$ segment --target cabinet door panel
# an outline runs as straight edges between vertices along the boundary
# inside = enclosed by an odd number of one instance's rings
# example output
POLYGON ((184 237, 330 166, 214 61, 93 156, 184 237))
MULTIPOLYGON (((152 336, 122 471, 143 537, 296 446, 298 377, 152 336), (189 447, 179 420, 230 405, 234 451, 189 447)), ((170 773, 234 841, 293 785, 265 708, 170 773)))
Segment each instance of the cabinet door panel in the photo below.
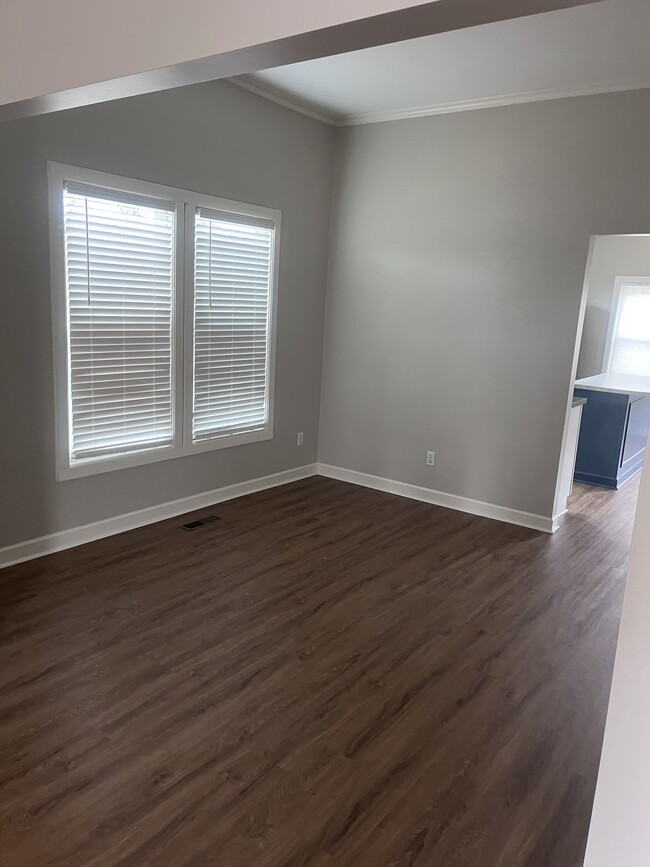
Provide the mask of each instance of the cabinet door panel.
POLYGON ((650 397, 645 397, 631 402, 629 406, 624 444, 621 456, 621 468, 624 468, 627 463, 635 459, 645 449, 650 421, 650 397))

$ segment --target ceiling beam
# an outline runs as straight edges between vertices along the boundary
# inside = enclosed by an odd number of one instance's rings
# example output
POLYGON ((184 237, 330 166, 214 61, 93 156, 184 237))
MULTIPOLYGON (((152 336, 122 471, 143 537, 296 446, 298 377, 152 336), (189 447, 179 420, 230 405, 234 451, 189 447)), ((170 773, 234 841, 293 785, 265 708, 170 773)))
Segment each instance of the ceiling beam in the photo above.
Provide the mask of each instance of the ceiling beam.
POLYGON ((598 2, 603 0, 434 0, 404 7, 405 0, 357 0, 354 4, 337 0, 314 4, 293 0, 222 0, 218 3, 201 0, 164 0, 67 0, 54 3, 49 0, 4 0, 0 17, 0 121, 13 119, 192 84, 449 31, 598 2), (167 63, 180 55, 172 39, 177 32, 185 61, 167 63), (56 22, 38 18, 39 7, 59 16, 56 22), (191 14, 199 8, 212 11, 207 18, 191 14), (266 13, 258 21, 253 12, 257 6, 266 13), (205 56, 207 44, 222 49, 205 56), (78 20, 73 17, 76 8, 87 10, 78 20), (140 14, 154 3, 149 19, 140 14), (101 18, 102 8, 113 11, 101 18), (349 18, 365 11, 365 17, 349 18), (377 9, 381 14, 367 14, 377 9))

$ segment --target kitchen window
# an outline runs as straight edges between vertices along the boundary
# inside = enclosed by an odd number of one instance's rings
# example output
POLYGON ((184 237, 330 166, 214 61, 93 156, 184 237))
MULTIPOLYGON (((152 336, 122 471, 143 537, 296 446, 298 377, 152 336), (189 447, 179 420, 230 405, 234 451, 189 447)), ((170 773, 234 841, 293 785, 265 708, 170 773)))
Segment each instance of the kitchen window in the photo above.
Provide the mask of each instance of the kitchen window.
POLYGON ((53 163, 49 164, 56 401, 57 477, 62 479, 108 471, 212 449, 272 439, 276 292, 280 219, 278 211, 53 163))
POLYGON ((606 353, 606 370, 611 373, 650 376, 650 277, 638 277, 628 278, 618 277, 616 283, 606 353))

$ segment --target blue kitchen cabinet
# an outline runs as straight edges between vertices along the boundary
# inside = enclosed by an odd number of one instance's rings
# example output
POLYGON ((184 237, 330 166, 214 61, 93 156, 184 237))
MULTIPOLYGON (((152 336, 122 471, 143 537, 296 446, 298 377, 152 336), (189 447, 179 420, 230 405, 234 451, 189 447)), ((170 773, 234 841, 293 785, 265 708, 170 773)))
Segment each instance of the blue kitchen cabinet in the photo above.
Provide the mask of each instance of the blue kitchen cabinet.
POLYGON ((576 481, 617 489, 641 470, 650 422, 650 396, 645 394, 617 392, 577 387, 574 391, 574 396, 588 399, 584 406, 576 459, 574 477, 576 481))

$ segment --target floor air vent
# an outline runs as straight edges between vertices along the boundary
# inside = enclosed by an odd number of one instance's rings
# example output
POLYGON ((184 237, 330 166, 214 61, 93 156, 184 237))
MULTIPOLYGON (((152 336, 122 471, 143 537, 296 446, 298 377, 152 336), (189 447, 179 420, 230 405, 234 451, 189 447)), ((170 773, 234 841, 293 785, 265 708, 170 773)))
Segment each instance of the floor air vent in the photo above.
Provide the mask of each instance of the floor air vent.
POLYGON ((181 529, 182 528, 189 531, 195 530, 203 526, 220 520, 219 516, 213 515, 208 515, 203 518, 195 520, 185 524, 181 525, 181 529))

